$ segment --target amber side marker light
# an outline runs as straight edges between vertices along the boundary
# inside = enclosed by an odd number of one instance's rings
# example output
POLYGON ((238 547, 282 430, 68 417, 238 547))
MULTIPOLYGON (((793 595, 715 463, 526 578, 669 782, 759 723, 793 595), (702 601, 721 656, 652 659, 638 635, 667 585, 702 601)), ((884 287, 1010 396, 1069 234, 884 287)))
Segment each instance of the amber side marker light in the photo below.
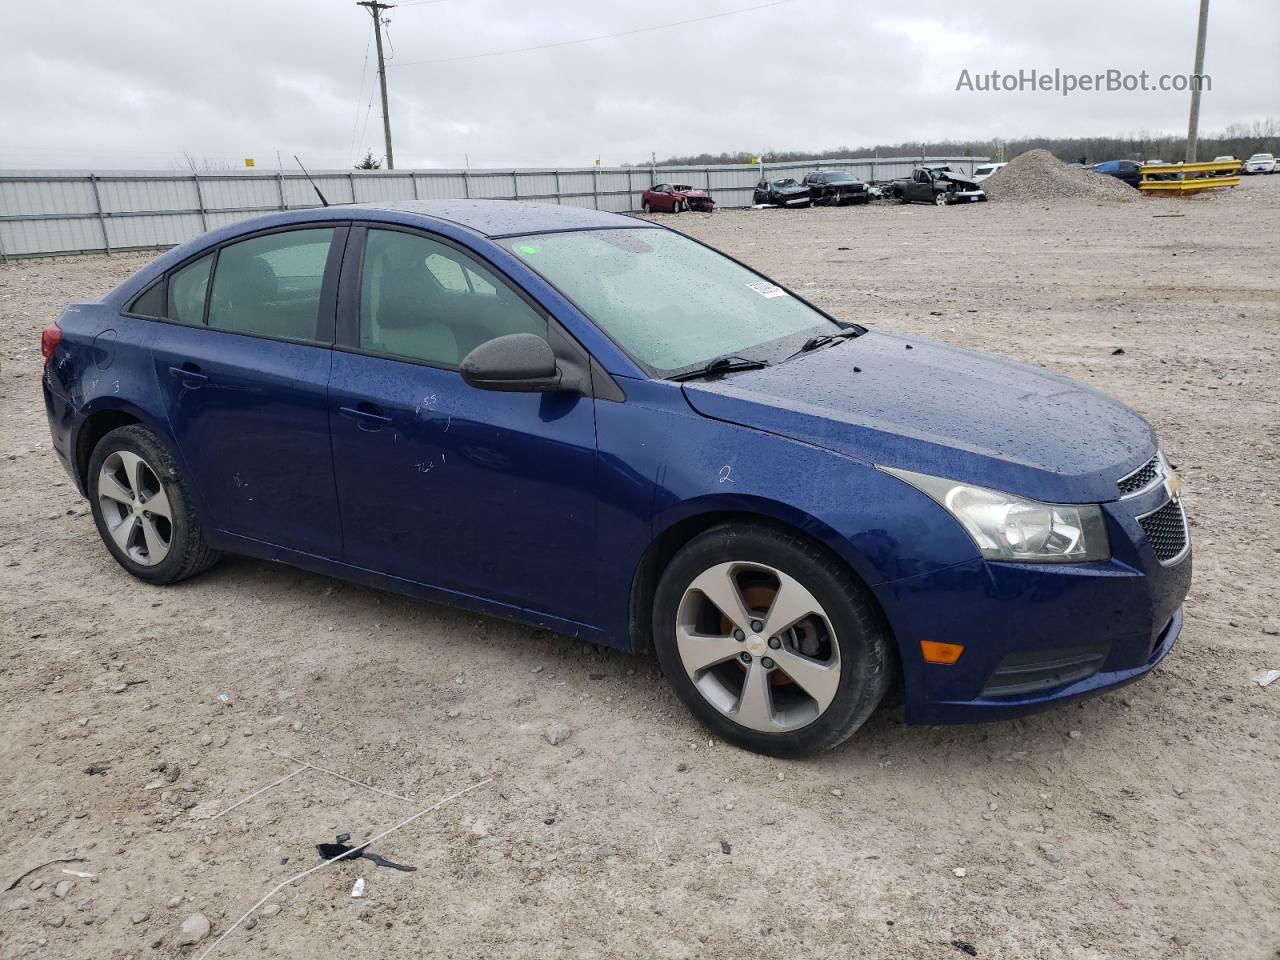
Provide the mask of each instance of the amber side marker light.
POLYGON ((921 640, 920 645, 923 658, 928 663, 947 665, 952 665, 956 663, 964 651, 964 646, 959 644, 921 640))

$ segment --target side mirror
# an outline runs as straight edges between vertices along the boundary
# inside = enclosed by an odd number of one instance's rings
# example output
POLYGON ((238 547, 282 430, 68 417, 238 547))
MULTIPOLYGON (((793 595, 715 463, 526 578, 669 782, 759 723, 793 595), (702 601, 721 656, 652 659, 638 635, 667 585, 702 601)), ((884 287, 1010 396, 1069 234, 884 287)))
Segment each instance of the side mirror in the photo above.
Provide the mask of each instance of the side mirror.
POLYGON ((560 390, 562 375, 557 365, 555 354, 545 339, 530 333, 520 333, 502 336, 481 344, 464 357, 460 365, 460 371, 465 382, 478 389, 512 392, 547 392, 560 390))

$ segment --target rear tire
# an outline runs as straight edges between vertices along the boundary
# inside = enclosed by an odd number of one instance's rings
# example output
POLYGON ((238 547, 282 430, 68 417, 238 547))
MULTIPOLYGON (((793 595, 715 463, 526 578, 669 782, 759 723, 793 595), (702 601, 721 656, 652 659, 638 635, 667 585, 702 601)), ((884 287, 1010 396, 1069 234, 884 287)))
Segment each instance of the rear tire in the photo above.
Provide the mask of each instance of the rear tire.
POLYGON ((881 701, 889 685, 892 669, 891 639, 866 588, 842 563, 819 547, 790 532, 760 524, 726 523, 699 535, 677 553, 660 578, 654 599, 654 645, 663 673, 694 716, 719 738, 748 750, 780 757, 804 757, 839 745, 862 725, 881 701))
POLYGON ((86 485, 92 514, 99 533, 109 552, 124 569, 139 579, 159 585, 175 583, 208 569, 219 559, 219 553, 208 546, 192 506, 192 498, 169 451, 153 432, 141 425, 135 424, 112 430, 101 439, 91 454, 86 485))

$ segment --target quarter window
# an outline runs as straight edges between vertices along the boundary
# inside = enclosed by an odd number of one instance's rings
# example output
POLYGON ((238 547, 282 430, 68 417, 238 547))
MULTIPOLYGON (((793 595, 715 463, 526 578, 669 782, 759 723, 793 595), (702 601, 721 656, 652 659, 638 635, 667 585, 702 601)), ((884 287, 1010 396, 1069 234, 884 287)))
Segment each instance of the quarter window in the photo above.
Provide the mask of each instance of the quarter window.
POLYGON ((204 311, 210 270, 213 258, 210 254, 174 272, 168 279, 168 306, 165 314, 169 319, 182 323, 200 325, 204 323, 204 311))
POLYGON ((319 320, 321 290, 334 228, 317 228, 269 234, 225 246, 220 250, 213 283, 208 322, 210 327, 234 332, 291 340, 320 341, 319 320))
POLYGON ((498 277, 472 257, 426 236, 398 231, 372 229, 367 232, 361 280, 359 308, 359 341, 362 349, 422 361, 438 366, 455 367, 473 347, 505 334, 530 332, 545 338, 547 322, 498 277))
POLYGON ((154 283, 135 299, 128 307, 128 312, 136 315, 150 317, 165 317, 165 284, 162 278, 154 283))

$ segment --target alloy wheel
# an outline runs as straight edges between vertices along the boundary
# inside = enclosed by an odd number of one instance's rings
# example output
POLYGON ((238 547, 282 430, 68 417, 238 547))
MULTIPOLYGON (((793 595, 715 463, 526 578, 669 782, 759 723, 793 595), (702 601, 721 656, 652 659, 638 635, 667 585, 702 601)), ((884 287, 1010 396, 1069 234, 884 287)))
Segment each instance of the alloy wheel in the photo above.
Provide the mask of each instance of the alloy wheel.
POLYGON ((677 649, 686 672, 703 698, 727 718, 752 730, 779 734, 798 729, 821 717, 835 697, 841 680, 839 647, 830 618, 813 594, 799 581, 779 569, 760 563, 731 562, 714 565, 701 573, 687 587, 678 608, 676 627, 677 649))
POLYGON ((151 566, 161 563, 169 553, 173 537, 172 506, 157 473, 143 458, 128 450, 118 450, 106 457, 99 472, 97 491, 101 513, 107 531, 119 549, 138 565, 151 566))

